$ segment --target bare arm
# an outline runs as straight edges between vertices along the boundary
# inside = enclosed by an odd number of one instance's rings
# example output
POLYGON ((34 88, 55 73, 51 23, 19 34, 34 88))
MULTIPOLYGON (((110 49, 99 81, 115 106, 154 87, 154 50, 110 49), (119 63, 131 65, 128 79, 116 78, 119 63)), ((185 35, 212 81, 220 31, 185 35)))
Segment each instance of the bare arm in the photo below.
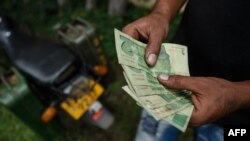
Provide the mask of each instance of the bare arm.
POLYGON ((241 108, 250 108, 250 80, 246 80, 248 81, 236 82, 236 83, 238 90, 238 98, 241 104, 240 105, 241 108))
POLYGON ((182 6, 185 2, 187 0, 157 0, 155 4, 151 13, 158 13, 163 15, 169 20, 167 21, 171 21, 172 18, 173 20, 173 18, 178 12, 182 6))

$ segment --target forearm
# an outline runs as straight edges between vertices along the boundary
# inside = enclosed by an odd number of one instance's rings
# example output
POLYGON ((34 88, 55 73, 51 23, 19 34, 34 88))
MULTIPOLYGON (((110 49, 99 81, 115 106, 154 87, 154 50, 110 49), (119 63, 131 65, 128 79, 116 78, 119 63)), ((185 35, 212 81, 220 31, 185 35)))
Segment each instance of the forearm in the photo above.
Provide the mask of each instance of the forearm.
POLYGON ((237 92, 236 90, 237 95, 237 99, 239 99, 240 103, 240 108, 249 108, 250 106, 250 80, 246 81, 238 82, 236 82, 237 92))
POLYGON ((167 19, 168 21, 172 21, 170 20, 174 18, 173 17, 177 14, 179 10, 185 2, 187 0, 157 0, 151 13, 156 13, 164 15, 167 19))

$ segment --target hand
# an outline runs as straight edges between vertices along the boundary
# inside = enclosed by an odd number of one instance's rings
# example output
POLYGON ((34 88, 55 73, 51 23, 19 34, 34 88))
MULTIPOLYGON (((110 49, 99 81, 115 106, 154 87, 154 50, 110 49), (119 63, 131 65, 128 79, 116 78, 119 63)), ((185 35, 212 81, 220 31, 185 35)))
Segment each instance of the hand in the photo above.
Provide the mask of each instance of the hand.
POLYGON ((152 13, 147 16, 143 17, 136 21, 132 23, 127 25, 123 30, 123 32, 129 35, 135 39, 143 41, 148 43, 145 53, 145 59, 148 65, 153 66, 156 62, 160 49, 162 41, 166 36, 168 31, 169 21, 166 16, 159 13, 152 13))
POLYGON ((242 97, 239 95, 239 91, 238 84, 226 80, 213 77, 198 77, 176 76, 170 76, 170 77, 163 75, 158 75, 159 82, 168 87, 179 89, 188 90, 192 91, 193 95, 192 94, 192 99, 194 106, 194 110, 191 117, 190 121, 190 125, 195 126, 199 126, 206 123, 212 122, 240 108, 241 106, 242 97))

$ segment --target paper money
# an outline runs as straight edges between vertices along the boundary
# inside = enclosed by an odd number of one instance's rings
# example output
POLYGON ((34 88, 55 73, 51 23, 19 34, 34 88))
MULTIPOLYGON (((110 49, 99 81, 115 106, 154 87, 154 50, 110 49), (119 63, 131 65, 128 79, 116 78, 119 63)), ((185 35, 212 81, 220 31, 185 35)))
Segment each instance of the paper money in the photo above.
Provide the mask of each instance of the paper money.
MULTIPOLYGON (((150 108, 154 108, 163 106, 168 104, 172 102, 176 102, 177 100, 184 99, 190 99, 190 95, 188 93, 181 91, 169 91, 165 88, 162 86, 163 87, 165 91, 161 92, 162 91, 152 90, 155 88, 146 88, 149 87, 154 87, 152 86, 148 86, 136 85, 138 86, 133 85, 125 72, 123 72, 125 79, 131 92, 143 103, 150 108), (143 94, 140 94, 140 92, 143 92, 143 94), (137 88, 142 88, 140 89, 137 88)), ((159 86, 161 86, 160 84, 159 86)))
POLYGON ((115 39, 116 47, 118 58, 119 63, 125 65, 140 69, 145 71, 149 73, 155 77, 159 74, 163 74, 170 75, 174 74, 185 75, 189 75, 189 71, 187 61, 188 60, 187 55, 187 49, 185 46, 173 44, 162 44, 161 50, 159 54, 158 59, 154 67, 152 68, 147 65, 144 58, 146 44, 140 42, 121 32, 116 29, 115 30, 115 39))
MULTIPOLYGON (((155 85, 152 84, 151 86, 149 85, 139 85, 139 82, 137 82, 137 86, 135 83, 134 85, 134 81, 136 84, 136 81, 134 77, 130 75, 132 73, 126 73, 125 71, 123 72, 126 82, 127 80, 128 85, 132 91, 133 90, 137 95, 138 96, 143 96, 148 95, 159 94, 172 93, 163 86, 159 84, 159 81, 158 83, 158 86, 157 84, 155 85)), ((137 69, 134 68, 135 71, 139 71, 141 70, 137 69)), ((158 81, 157 79, 155 78, 151 78, 156 80, 153 81, 158 81)), ((146 74, 145 71, 144 74, 146 74)), ((152 77, 151 74, 150 76, 152 77)))
POLYGON ((136 93, 134 89, 130 80, 125 72, 123 72, 124 77, 126 81, 131 92, 135 94, 136 93))
POLYGON ((141 70, 127 66, 123 65, 124 71, 124 76, 127 82, 129 87, 138 97, 142 97, 143 95, 143 99, 149 99, 146 101, 150 102, 148 101, 156 102, 155 105, 159 100, 163 100, 167 103, 183 98, 190 98, 190 94, 184 91, 169 89, 166 88, 160 84, 156 78, 145 72, 141 70), (154 98, 150 95, 158 96, 158 98, 157 100, 151 99, 154 98), (151 82, 152 80, 152 84, 151 82))
POLYGON ((163 120, 165 120, 169 122, 169 123, 177 128, 183 132, 185 132, 186 129, 188 125, 192 112, 194 107, 192 106, 188 106, 188 107, 170 116, 163 118, 163 120))
MULTIPOLYGON (((172 103, 165 105, 161 107, 155 108, 154 109, 150 108, 141 101, 140 100, 130 89, 128 86, 123 86, 125 87, 122 87, 129 95, 141 105, 153 116, 154 116, 154 118, 158 120, 165 117, 170 115, 174 113, 183 109, 184 107, 183 105, 179 105, 183 102, 176 103, 172 103)), ((188 106, 188 102, 186 102, 182 104, 184 104, 184 105, 188 106)))
POLYGON ((174 100, 178 100, 181 98, 173 98, 169 99, 163 95, 165 95, 166 94, 162 94, 158 95, 154 95, 144 96, 138 97, 139 100, 147 106, 152 109, 164 106, 170 103, 176 101, 174 100))
MULTIPOLYGON (((183 102, 179 101, 180 104, 173 105, 170 107, 174 107, 176 109, 169 110, 169 108, 167 107, 161 107, 173 102, 174 102, 181 99, 180 97, 176 97, 176 95, 168 94, 163 94, 144 96, 138 97, 135 93, 128 78, 124 72, 124 76, 127 82, 130 86, 124 86, 123 89, 136 101, 138 105, 145 108, 156 120, 160 120, 161 119, 166 120, 171 124, 183 132, 186 130, 193 108, 191 108, 191 101, 184 100, 183 102), (183 106, 179 106, 177 105, 182 105, 183 106)), ((188 98, 189 97, 188 93, 180 94, 183 95, 185 94, 188 98)))
POLYGON ((129 80, 131 80, 132 85, 146 85, 150 86, 155 85, 160 85, 159 81, 154 77, 150 74, 142 70, 131 67, 130 66, 122 65, 123 68, 125 73, 126 73, 129 80))
MULTIPOLYGON (((164 120, 168 121, 171 124, 183 132, 186 130, 187 126, 191 116, 193 110, 193 106, 187 106, 187 107, 172 114, 171 114, 168 116, 161 118, 160 117, 162 117, 162 115, 168 115, 169 113, 168 111, 160 109, 160 110, 155 111, 155 109, 152 109, 145 107, 145 110, 150 114, 157 120, 161 119, 164 120), (162 114, 158 114, 159 113, 160 113, 162 114), (159 117, 158 116, 159 115, 159 117)), ((140 106, 145 106, 143 102, 139 100, 139 98, 132 92, 128 86, 122 86, 123 90, 127 92, 140 106)))
POLYGON ((138 105, 144 108, 157 120, 165 120, 174 126, 182 131, 185 131, 189 121, 193 108, 191 98, 191 94, 184 90, 176 90, 167 88, 158 82, 157 75, 161 74, 172 75, 189 75, 187 47, 175 44, 162 44, 160 53, 157 61, 155 67, 149 67, 146 63, 144 59, 146 44, 140 42, 115 29, 115 38, 117 54, 119 63, 121 64, 124 70, 123 74, 128 85, 122 88, 136 101, 138 105))
MULTIPOLYGON (((190 75, 189 71, 188 62, 188 56, 187 47, 182 45, 166 43, 163 43, 162 45, 164 48, 166 52, 169 56, 169 60, 171 68, 170 69, 170 75, 172 74, 176 74, 185 76, 189 76, 190 75)), ((160 59, 160 56, 159 57, 160 59)))

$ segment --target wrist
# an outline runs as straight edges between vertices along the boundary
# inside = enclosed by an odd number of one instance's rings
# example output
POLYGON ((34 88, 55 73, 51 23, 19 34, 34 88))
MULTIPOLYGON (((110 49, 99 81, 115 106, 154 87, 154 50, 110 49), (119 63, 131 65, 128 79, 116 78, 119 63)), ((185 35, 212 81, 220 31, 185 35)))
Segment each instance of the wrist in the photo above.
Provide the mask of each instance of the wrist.
POLYGON ((239 105, 240 103, 239 107, 242 108, 250 108, 250 81, 244 81, 242 82, 235 82, 236 84, 236 96, 239 101, 239 105))
POLYGON ((156 3, 153 9, 150 13, 150 15, 155 15, 153 14, 160 15, 164 18, 162 19, 164 19, 168 22, 170 22, 173 16, 172 16, 169 4, 167 3, 163 3, 159 1, 159 2, 156 3))
POLYGON ((155 13, 163 15, 168 21, 171 21, 174 17, 179 11, 182 6, 186 1, 187 0, 156 0, 156 2, 152 11, 151 12, 151 13, 155 13))

